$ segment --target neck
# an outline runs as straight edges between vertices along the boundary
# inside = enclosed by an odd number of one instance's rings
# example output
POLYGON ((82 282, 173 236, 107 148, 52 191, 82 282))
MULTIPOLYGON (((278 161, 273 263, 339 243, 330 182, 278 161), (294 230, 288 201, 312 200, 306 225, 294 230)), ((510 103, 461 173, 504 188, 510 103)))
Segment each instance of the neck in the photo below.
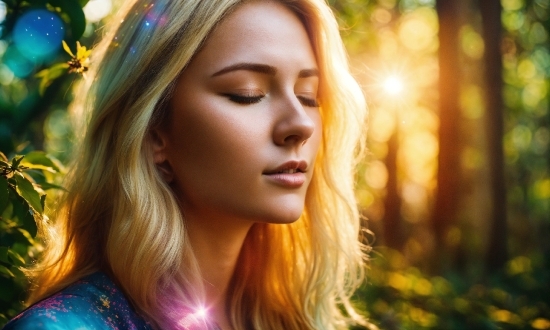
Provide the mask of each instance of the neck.
POLYGON ((226 309, 228 287, 234 272, 245 237, 253 223, 230 219, 222 219, 212 216, 197 216, 187 211, 185 217, 192 248, 200 268, 206 293, 206 307, 208 311, 209 318, 215 321, 221 329, 231 329, 226 309))

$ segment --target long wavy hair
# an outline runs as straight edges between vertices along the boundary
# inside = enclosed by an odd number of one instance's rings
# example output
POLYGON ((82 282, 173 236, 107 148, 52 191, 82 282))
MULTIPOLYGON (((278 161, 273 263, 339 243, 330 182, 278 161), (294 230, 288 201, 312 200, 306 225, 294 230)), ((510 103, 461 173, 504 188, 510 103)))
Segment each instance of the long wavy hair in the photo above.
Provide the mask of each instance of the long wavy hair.
MULTIPOLYGON (((222 19, 243 1, 235 0, 156 0, 125 0, 93 51, 92 66, 87 77, 76 90, 71 110, 80 123, 76 130, 80 135, 70 172, 66 179, 67 190, 52 221, 39 227, 45 248, 41 258, 29 272, 33 285, 28 303, 35 302, 98 270, 106 271, 121 288, 135 308, 154 326, 164 329, 185 329, 196 308, 204 303, 205 292, 198 265, 190 245, 182 213, 173 192, 153 163, 148 135, 151 128, 163 120, 176 80, 210 33, 222 19)), ((319 102, 323 124, 322 139, 303 213, 298 221, 287 225, 258 223, 253 225, 244 242, 230 286, 227 303, 230 319, 234 329, 341 329, 352 323, 366 323, 349 302, 351 295, 364 279, 365 246, 360 243, 361 227, 354 192, 354 168, 364 146, 366 106, 362 92, 349 72, 346 55, 335 18, 329 6, 322 0, 280 0, 299 17, 307 30, 320 70, 319 102)))

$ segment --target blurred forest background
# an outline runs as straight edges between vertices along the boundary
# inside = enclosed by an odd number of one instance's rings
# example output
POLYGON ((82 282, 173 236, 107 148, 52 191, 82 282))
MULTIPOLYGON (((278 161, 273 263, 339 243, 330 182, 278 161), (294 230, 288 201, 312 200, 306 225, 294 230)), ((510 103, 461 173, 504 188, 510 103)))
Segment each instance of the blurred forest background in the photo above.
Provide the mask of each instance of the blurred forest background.
MULTIPOLYGON (((357 304, 373 323, 384 329, 550 329, 550 0, 329 0, 339 20, 354 74, 366 92, 370 108, 368 156, 358 169, 357 195, 369 230, 374 233, 365 237, 373 247, 366 285, 354 296, 357 304)), ((60 43, 64 39, 76 55, 76 40, 91 49, 113 8, 111 0, 2 0, 0 6, 0 150, 10 158, 27 153, 25 177, 40 185, 35 190, 51 195, 45 201, 46 217, 54 202, 55 190, 71 152, 73 132, 66 109, 72 98, 70 87, 81 76, 68 73, 65 63, 71 59, 60 43)), ((21 199, 1 186, 2 182, 9 182, 5 169, 12 165, 5 165, 0 182, 0 218, 0 326, 22 308, 24 280, 17 267, 29 262, 40 253, 40 243, 34 241, 36 229, 27 217, 40 206, 20 204, 21 199)), ((25 198, 20 187, 12 189, 25 198)))

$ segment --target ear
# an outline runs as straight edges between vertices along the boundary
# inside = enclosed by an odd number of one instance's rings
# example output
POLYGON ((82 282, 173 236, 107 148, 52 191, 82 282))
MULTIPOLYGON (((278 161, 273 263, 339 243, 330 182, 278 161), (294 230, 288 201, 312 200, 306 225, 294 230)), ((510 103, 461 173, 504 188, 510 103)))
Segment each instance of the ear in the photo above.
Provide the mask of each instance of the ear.
POLYGON ((160 132, 157 128, 149 130, 148 137, 150 144, 154 163, 158 165, 166 160, 166 153, 167 139, 165 135, 160 132))
POLYGON ((165 133, 161 132, 158 128, 154 128, 149 131, 148 136, 149 141, 153 159, 153 161, 165 180, 169 183, 174 179, 173 171, 168 160, 167 153, 167 140, 168 138, 165 133))

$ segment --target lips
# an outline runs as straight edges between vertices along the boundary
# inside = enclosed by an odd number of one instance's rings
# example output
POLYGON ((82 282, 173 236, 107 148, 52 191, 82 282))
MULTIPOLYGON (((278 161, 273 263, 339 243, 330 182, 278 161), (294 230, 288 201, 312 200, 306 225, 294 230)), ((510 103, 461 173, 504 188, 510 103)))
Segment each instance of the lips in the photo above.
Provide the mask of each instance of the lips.
POLYGON ((277 174, 284 174, 305 173, 307 169, 307 162, 303 161, 304 160, 298 161, 296 161, 292 160, 294 161, 289 161, 273 169, 268 170, 263 173, 264 174, 268 175, 277 174))
POLYGON ((279 186, 286 188, 298 188, 302 186, 306 181, 306 177, 305 173, 307 169, 307 163, 304 161, 289 161, 273 169, 267 170, 263 174, 269 181, 279 186))

